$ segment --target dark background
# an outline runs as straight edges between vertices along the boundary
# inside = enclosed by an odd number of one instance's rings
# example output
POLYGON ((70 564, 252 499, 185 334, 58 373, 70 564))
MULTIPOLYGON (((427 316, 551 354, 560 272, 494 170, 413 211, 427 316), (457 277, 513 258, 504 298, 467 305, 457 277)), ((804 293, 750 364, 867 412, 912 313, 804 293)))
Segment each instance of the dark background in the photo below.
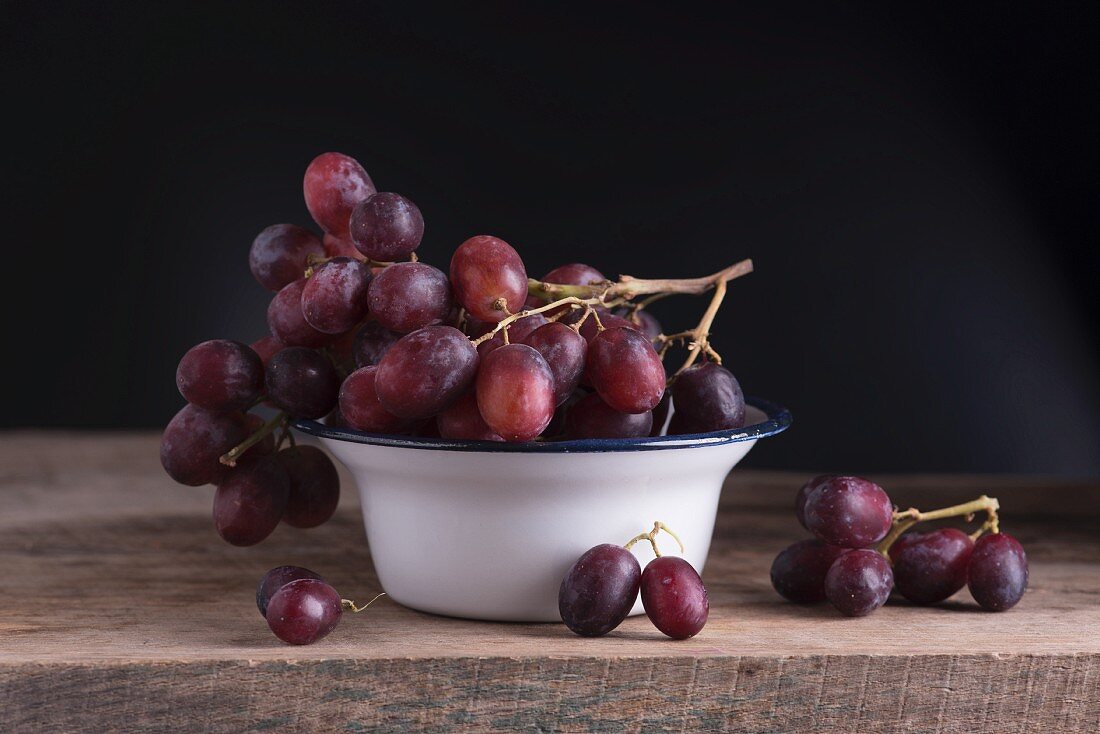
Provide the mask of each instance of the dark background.
MULTIPOLYGON (((0 79, 7 132, 0 158, 6 243, 4 425, 113 428, 162 426, 181 403, 172 379, 176 361, 192 343, 217 336, 251 341, 264 333, 267 295, 249 276, 246 251, 256 232, 273 222, 310 223, 301 198, 301 173, 315 154, 336 149, 359 158, 382 190, 403 192, 419 204, 428 222, 422 258, 444 268, 454 248, 470 234, 493 233, 516 245, 535 277, 561 262, 586 261, 609 274, 699 276, 751 255, 758 272, 733 284, 713 340, 748 392, 788 404, 797 419, 791 432, 757 446, 749 465, 858 471, 953 470, 1100 474, 1100 386, 1096 241, 1097 15, 1089 2, 974 6, 846 2, 735 6, 718 16, 697 7, 502 5, 438 7, 412 3, 4 3, 0 7, 0 79)), ((685 296, 654 307, 670 331, 694 324, 706 302, 685 296)))

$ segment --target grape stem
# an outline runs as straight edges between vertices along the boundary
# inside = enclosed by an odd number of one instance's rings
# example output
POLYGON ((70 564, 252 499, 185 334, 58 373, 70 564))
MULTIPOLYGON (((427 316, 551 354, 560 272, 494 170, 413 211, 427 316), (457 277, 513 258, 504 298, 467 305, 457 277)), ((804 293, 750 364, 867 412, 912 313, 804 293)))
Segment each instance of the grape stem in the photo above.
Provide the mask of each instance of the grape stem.
POLYGON ((986 530, 995 533, 999 532, 999 521, 997 512, 1000 506, 997 499, 983 495, 969 502, 923 513, 915 508, 894 512, 893 526, 888 534, 876 547, 877 551, 888 557, 888 550, 899 537, 915 525, 921 522, 952 517, 965 516, 969 522, 977 512, 985 512, 987 517, 981 528, 971 537, 976 539, 986 530))
POLYGON ((666 525, 659 521, 655 521, 653 529, 648 532, 639 534, 624 544, 624 548, 629 549, 639 541, 646 540, 650 543, 656 557, 662 556, 655 539, 659 531, 663 530, 675 539, 680 549, 681 554, 685 551, 684 546, 679 536, 666 525))
POLYGON ((286 425, 289 417, 281 411, 242 442, 220 457, 220 463, 230 467, 235 467, 238 459, 249 449, 275 430, 280 425, 286 425))
POLYGON ((386 592, 381 592, 368 602, 361 606, 357 606, 354 601, 347 599, 341 599, 341 603, 342 609, 356 613, 362 612, 381 597, 386 595, 386 592))

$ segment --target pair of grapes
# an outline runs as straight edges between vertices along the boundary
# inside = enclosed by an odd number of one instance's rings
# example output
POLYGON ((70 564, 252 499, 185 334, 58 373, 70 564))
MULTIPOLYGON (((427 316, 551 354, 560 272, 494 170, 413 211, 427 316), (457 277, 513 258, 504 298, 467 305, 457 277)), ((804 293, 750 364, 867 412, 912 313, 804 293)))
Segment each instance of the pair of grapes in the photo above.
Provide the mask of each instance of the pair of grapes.
POLYGON ((893 589, 915 604, 927 605, 944 601, 966 585, 982 608, 998 612, 1011 608, 1022 598, 1029 577, 1026 556, 1017 539, 999 531, 975 538, 953 528, 903 534, 885 547, 881 545, 896 525, 894 508, 887 494, 879 485, 859 477, 826 475, 814 478, 799 489, 795 504, 796 518, 817 538, 794 543, 779 554, 771 566, 771 581, 778 594, 798 604, 827 600, 846 616, 864 616, 885 604, 893 589))
POLYGON ((288 644, 301 645, 311 644, 323 638, 333 631, 341 620, 345 610, 360 612, 375 601, 359 607, 349 600, 344 600, 319 574, 299 566, 287 565, 271 569, 262 578, 256 590, 256 605, 274 634, 288 644))
POLYGON ((578 635, 590 637, 605 635, 620 625, 633 607, 640 593, 647 616, 662 633, 674 639, 687 639, 697 634, 705 625, 709 612, 709 602, 706 590, 699 575, 691 565, 682 558, 660 555, 653 539, 659 527, 668 530, 658 522, 651 533, 643 534, 627 545, 601 544, 586 551, 571 567, 564 577, 559 590, 559 611, 566 626, 578 635), (640 538, 648 538, 658 556, 648 563, 644 571, 629 547, 640 538))

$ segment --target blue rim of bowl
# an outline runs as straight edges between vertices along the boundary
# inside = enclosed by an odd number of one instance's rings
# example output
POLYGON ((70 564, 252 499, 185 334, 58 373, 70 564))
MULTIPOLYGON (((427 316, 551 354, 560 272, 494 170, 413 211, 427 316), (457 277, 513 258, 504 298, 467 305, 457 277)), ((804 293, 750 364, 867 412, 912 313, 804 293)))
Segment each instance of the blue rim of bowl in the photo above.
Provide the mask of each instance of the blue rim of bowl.
POLYGON ((585 439, 545 442, 533 441, 516 443, 375 434, 343 428, 331 427, 312 420, 294 421, 293 427, 306 434, 320 438, 363 444, 404 448, 475 452, 552 453, 586 453, 657 450, 706 447, 754 440, 775 435, 784 431, 791 425, 792 415, 786 408, 761 398, 747 397, 745 402, 765 413, 767 420, 741 428, 707 433, 637 438, 609 439, 585 439))

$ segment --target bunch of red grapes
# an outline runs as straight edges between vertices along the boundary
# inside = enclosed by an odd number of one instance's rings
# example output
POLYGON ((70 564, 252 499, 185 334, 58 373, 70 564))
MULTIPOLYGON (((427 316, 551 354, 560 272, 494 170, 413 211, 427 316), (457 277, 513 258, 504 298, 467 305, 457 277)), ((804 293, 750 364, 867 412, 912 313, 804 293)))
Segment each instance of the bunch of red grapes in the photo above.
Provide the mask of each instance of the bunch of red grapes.
POLYGON ((796 496, 795 511, 798 521, 817 538, 796 542, 778 554, 771 567, 771 582, 780 596, 797 603, 828 601, 846 616, 864 616, 885 604, 893 590, 917 605, 931 605, 945 600, 966 586, 981 607, 995 612, 1010 609, 1022 598, 1028 583, 1027 557, 1019 541, 998 529, 995 500, 984 497, 967 504, 926 513, 911 510, 897 513, 886 492, 879 485, 861 477, 824 475, 805 483, 796 496), (954 528, 942 528, 927 532, 903 532, 920 520, 972 515, 980 509, 989 513, 989 520, 972 536, 954 528))
POLYGON ((709 616, 709 598, 698 572, 683 558, 660 555, 654 539, 659 529, 669 530, 658 521, 650 533, 640 535, 626 545, 602 544, 589 549, 573 564, 563 579, 559 591, 559 612, 565 625, 576 634, 588 637, 602 636, 615 629, 624 621, 635 604, 640 593, 646 615, 662 633, 674 639, 687 639, 701 632, 709 616), (628 548, 642 538, 650 541, 657 556, 642 570, 637 559, 628 548))
POLYGON ((161 445, 161 461, 168 474, 185 485, 215 484, 214 521, 220 536, 234 545, 251 545, 267 537, 281 521, 296 527, 315 527, 334 514, 340 486, 333 463, 316 448, 283 445, 290 420, 313 419, 366 432, 492 441, 646 437, 664 431, 677 435, 742 427, 746 411, 741 387, 706 342, 687 332, 665 338, 659 324, 629 292, 589 265, 569 264, 553 269, 540 281, 530 281, 520 255, 505 241, 489 235, 474 236, 457 247, 447 273, 416 259, 425 224, 418 206, 399 194, 378 191, 362 165, 347 155, 326 152, 309 163, 303 185, 305 204, 324 236, 291 224, 271 225, 252 244, 249 264, 258 283, 275 293, 267 310, 268 335, 248 345, 228 340, 205 341, 186 352, 177 369, 177 387, 188 403, 167 425, 161 445), (661 357, 677 337, 703 361, 686 363, 670 382, 661 357), (264 403, 281 411, 266 423, 248 411, 264 403), (579 286, 583 297, 553 298, 579 286), (282 427, 278 443, 271 434, 282 427))

